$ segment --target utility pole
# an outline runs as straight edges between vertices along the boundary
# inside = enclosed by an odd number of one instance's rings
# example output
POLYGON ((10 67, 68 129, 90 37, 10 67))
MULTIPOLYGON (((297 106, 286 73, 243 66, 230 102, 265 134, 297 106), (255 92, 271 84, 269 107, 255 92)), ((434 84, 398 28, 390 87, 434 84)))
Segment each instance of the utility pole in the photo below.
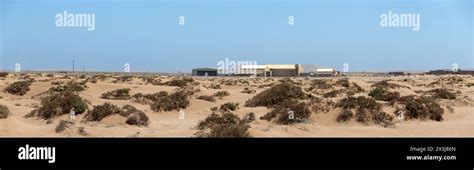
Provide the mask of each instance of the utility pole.
POLYGON ((72 65, 73 67, 72 72, 74 75, 75 71, 75 65, 74 60, 73 58, 72 65))

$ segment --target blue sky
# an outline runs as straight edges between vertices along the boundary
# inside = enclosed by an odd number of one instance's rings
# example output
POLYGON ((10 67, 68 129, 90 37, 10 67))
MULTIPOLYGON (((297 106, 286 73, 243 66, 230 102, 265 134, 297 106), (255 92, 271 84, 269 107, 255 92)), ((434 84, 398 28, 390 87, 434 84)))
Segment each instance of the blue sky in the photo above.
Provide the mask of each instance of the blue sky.
POLYGON ((82 0, 70 1, 48 0, 0 0, 0 11, 1 19, 0 70, 13 70, 15 63, 22 63, 22 69, 37 70, 47 70, 70 69, 73 58, 77 67, 95 71, 122 71, 124 63, 130 63, 132 71, 146 71, 187 72, 196 67, 216 67, 217 62, 226 58, 233 60, 256 61, 260 64, 279 64, 288 63, 311 64, 335 68, 341 70, 344 63, 348 63, 350 71, 423 70, 450 68, 454 62, 461 68, 474 68, 473 1, 469 0, 277 0, 203 0, 199 1, 185 0, 168 1, 153 0, 82 0), (414 31, 410 28, 380 28, 380 14, 390 11, 397 13, 420 13, 420 31, 414 31), (55 15, 64 11, 75 13, 95 13, 95 31, 89 31, 85 28, 57 28, 55 15), (288 25, 288 16, 295 16, 295 26, 288 25), (178 25, 178 16, 185 16, 185 25, 178 25))

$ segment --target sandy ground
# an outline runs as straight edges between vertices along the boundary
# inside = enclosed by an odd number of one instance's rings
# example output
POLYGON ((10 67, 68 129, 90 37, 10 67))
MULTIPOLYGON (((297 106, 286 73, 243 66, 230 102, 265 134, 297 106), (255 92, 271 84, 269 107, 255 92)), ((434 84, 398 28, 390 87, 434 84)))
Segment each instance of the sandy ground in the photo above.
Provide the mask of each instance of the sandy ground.
MULTIPOLYGON (((429 88, 428 84, 437 80, 441 76, 409 76, 387 77, 364 77, 349 77, 349 81, 358 83, 367 91, 371 89, 370 85, 380 80, 391 79, 393 83, 409 87, 396 89, 402 96, 413 94, 418 90, 425 91, 443 86, 459 91, 458 100, 444 100, 438 101, 445 111, 442 122, 414 120, 403 121, 395 120, 395 128, 385 128, 378 125, 368 125, 359 123, 352 120, 345 123, 339 123, 335 121, 337 114, 340 110, 336 109, 326 113, 313 113, 309 122, 291 125, 278 125, 258 118, 271 110, 264 107, 243 107, 245 101, 267 88, 257 88, 258 85, 274 82, 278 83, 279 78, 274 78, 265 82, 265 78, 261 78, 257 82, 255 78, 237 77, 232 78, 226 77, 193 77, 200 84, 196 86, 202 91, 194 94, 190 100, 190 106, 184 110, 185 114, 185 120, 179 119, 178 111, 160 112, 153 112, 149 105, 137 103, 130 100, 111 100, 101 99, 100 95, 105 92, 120 88, 131 88, 131 94, 140 93, 147 94, 162 91, 174 92, 178 87, 168 86, 158 86, 145 83, 142 79, 136 78, 129 82, 114 83, 111 78, 95 83, 88 82, 86 90, 79 92, 80 96, 91 102, 90 110, 94 106, 109 102, 121 106, 129 104, 145 112, 150 119, 149 127, 141 127, 124 124, 125 118, 118 116, 110 116, 99 122, 81 122, 82 114, 75 121, 77 127, 84 127, 88 134, 87 137, 128 137, 132 136, 145 137, 192 137, 199 131, 195 129, 196 124, 211 114, 210 108, 217 107, 226 102, 235 102, 240 103, 240 109, 234 112, 240 116, 252 111, 256 114, 257 120, 251 122, 250 134, 255 137, 407 137, 420 137, 474 136, 474 86, 468 87, 465 84, 474 82, 474 78, 470 76, 463 76, 464 82, 453 85, 437 85, 429 88), (212 102, 195 99, 201 95, 211 95, 215 92, 224 90, 228 91, 230 95, 212 102), (243 84, 229 85, 221 84, 221 89, 206 88, 211 84, 217 84, 224 80, 242 80, 248 80, 250 85, 243 84), (254 94, 240 93, 246 86, 258 91, 254 94), (446 106, 451 106, 455 112, 447 111, 446 106)), ((11 113, 7 119, 0 119, 0 137, 7 137, 30 136, 37 137, 49 137, 80 136, 76 130, 68 130, 62 133, 56 133, 55 129, 60 120, 67 119, 67 115, 56 117, 52 123, 47 124, 45 120, 37 118, 23 118, 27 114, 40 105, 40 99, 35 96, 50 89, 52 81, 66 81, 70 79, 59 76, 49 77, 31 74, 35 81, 31 86, 29 91, 23 96, 12 95, 4 92, 0 92, 0 104, 7 106, 11 113)), ((11 75, 6 78, 0 78, 0 89, 4 89, 9 84, 19 80, 18 76, 11 75)), ((303 86, 316 78, 293 78, 294 80, 303 82, 303 86)), ((393 113, 394 109, 385 105, 384 111, 393 113)), ((167 80, 171 77, 163 77, 162 80, 167 80)))

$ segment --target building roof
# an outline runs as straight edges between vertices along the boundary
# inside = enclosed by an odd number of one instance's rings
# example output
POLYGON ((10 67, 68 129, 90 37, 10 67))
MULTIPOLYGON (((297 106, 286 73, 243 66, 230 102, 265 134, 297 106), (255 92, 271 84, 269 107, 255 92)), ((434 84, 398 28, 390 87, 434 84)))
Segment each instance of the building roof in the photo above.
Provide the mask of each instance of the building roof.
POLYGON ((217 69, 215 68, 195 68, 191 70, 195 71, 217 71, 217 69))
POLYGON ((316 72, 333 72, 336 70, 333 68, 320 68, 316 69, 316 72))
POLYGON ((270 64, 268 65, 264 65, 266 68, 271 69, 296 69, 296 65, 294 64, 270 64))

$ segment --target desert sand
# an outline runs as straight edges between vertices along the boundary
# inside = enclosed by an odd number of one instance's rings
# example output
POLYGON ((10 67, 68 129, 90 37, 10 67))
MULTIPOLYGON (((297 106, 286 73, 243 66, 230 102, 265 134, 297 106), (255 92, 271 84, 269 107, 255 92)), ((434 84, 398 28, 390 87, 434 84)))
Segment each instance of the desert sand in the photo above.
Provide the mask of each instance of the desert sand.
MULTIPOLYGON (((254 137, 467 137, 474 137, 474 86, 467 87, 467 83, 474 83, 474 78, 470 76, 462 76, 463 82, 452 84, 429 84, 447 76, 422 75, 400 76, 348 76, 348 81, 357 83, 367 92, 358 95, 366 95, 372 89, 371 85, 377 81, 388 80, 403 87, 396 89, 401 96, 418 94, 414 91, 426 91, 444 86, 457 92, 457 98, 453 100, 442 99, 438 101, 444 110, 443 121, 423 120, 394 120, 395 126, 387 128, 374 124, 363 124, 352 120, 343 123, 335 122, 340 109, 333 109, 325 113, 312 113, 308 122, 286 125, 280 125, 258 118, 272 110, 265 107, 245 107, 244 103, 255 95, 269 87, 260 87, 258 85, 275 83, 284 78, 218 77, 193 77, 196 83, 195 88, 200 89, 190 97, 190 105, 184 110, 185 118, 180 120, 178 110, 163 112, 155 112, 151 110, 150 105, 133 102, 133 99, 127 100, 109 100, 100 98, 101 94, 118 88, 131 88, 130 95, 138 93, 149 94, 163 91, 174 92, 180 87, 160 85, 152 85, 135 76, 131 81, 119 82, 114 82, 114 76, 109 76, 104 80, 99 80, 95 83, 87 82, 88 88, 78 93, 82 98, 90 102, 89 108, 108 102, 120 106, 129 104, 146 113, 150 120, 148 127, 125 124, 125 117, 115 116, 110 116, 98 122, 88 122, 80 121, 85 114, 79 114, 75 120, 75 127, 84 127, 87 135, 77 133, 77 129, 68 129, 61 133, 56 133, 55 129, 60 120, 69 119, 67 114, 56 117, 50 122, 37 117, 23 117, 41 105, 39 95, 50 88, 52 82, 66 82, 72 80, 85 81, 78 76, 67 76, 56 74, 52 77, 45 74, 29 74, 35 81, 31 84, 29 92, 22 96, 0 92, 0 104, 7 106, 11 113, 6 119, 0 119, 0 137, 194 137, 197 131, 195 127, 199 121, 204 119, 211 113, 210 109, 227 102, 233 102, 240 103, 239 108, 233 113, 242 116, 249 112, 255 113, 257 119, 250 123, 249 134, 254 137), (227 91, 231 94, 213 102, 196 99, 198 95, 211 95, 219 91, 227 91), (232 84, 220 83, 234 80, 247 80, 249 84, 240 83, 232 84), (256 93, 250 94, 240 92, 246 87, 256 90, 256 93), (220 84, 221 89, 208 88, 212 84, 220 84), (452 112, 447 107, 449 106, 453 108, 452 112)), ((20 76, 11 74, 4 78, 0 78, 0 89, 4 89, 13 82, 20 80, 20 76)), ((291 80, 302 83, 303 88, 307 88, 313 79, 331 79, 335 81, 342 77, 326 78, 317 78, 295 77, 291 80)), ((172 80, 174 76, 156 76, 162 81, 172 80)), ((394 107, 384 106, 383 110, 390 114, 394 112, 394 107)), ((346 94, 330 99, 336 101, 342 98, 346 94)))

